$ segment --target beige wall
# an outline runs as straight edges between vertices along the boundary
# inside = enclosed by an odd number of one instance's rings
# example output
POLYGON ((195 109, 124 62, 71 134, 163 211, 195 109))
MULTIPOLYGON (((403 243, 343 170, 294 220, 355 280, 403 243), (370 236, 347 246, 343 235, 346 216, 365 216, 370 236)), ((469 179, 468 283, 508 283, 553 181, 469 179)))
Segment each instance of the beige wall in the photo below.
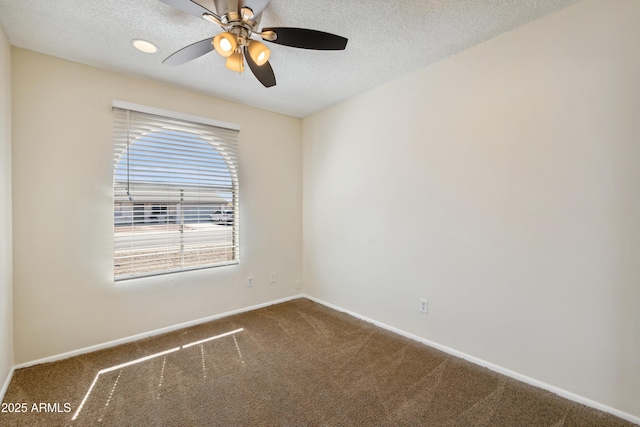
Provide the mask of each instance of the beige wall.
POLYGON ((14 309, 15 361, 21 363, 286 297, 296 294, 295 281, 301 279, 301 120, 247 107, 160 84, 113 73, 19 49, 12 48, 13 81, 14 309), (240 124, 242 128, 239 137, 239 173, 241 197, 241 261, 239 265, 115 283, 112 278, 113 241, 112 168, 112 123, 111 104, 113 99, 240 124), (277 273, 277 284, 268 284, 269 272, 277 273), (254 275, 254 287, 246 288, 247 275, 254 275))
POLYGON ((13 330, 12 307, 12 223, 11 156, 11 69, 10 46, 2 29, 0 26, 0 391, 13 365, 13 330))
POLYGON ((303 265, 306 293, 373 319, 630 414, 640 416, 640 168, 640 56, 638 52, 640 4, 637 0, 584 1, 441 62, 303 120, 303 265), (429 315, 419 313, 418 298, 429 299, 429 315))

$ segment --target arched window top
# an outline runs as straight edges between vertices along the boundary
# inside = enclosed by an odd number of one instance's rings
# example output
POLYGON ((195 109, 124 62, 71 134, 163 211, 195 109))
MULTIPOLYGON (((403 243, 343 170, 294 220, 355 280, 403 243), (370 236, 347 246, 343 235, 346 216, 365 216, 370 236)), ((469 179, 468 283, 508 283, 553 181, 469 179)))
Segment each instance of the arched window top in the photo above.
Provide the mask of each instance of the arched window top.
POLYGON ((132 185, 139 184, 162 184, 183 187, 200 187, 211 190, 215 189, 227 192, 232 189, 234 177, 230 167, 230 160, 221 154, 211 141, 206 140, 198 134, 170 129, 161 129, 146 133, 128 141, 127 145, 116 160, 114 175, 114 179, 121 183, 127 182, 132 185))

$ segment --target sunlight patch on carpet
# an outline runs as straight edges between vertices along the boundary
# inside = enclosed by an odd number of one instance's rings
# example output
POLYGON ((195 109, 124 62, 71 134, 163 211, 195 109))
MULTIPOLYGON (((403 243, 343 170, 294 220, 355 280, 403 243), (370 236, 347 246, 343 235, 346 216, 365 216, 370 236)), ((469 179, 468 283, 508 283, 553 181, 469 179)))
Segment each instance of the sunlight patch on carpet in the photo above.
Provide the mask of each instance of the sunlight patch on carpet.
POLYGON ((243 358, 234 335, 244 330, 244 328, 238 328, 238 329, 186 344, 140 358, 100 370, 94 378, 88 390, 73 416, 71 420, 75 421, 81 412, 97 382, 101 375, 110 372, 117 370, 121 370, 108 398, 105 406, 108 406, 113 396, 116 386, 124 368, 160 357, 165 356, 162 366, 160 380, 158 387, 161 387, 163 379, 166 360, 166 355, 200 344, 201 351, 203 376, 206 378, 204 351, 202 344, 208 342, 228 336, 233 336, 236 347, 241 358, 243 358))

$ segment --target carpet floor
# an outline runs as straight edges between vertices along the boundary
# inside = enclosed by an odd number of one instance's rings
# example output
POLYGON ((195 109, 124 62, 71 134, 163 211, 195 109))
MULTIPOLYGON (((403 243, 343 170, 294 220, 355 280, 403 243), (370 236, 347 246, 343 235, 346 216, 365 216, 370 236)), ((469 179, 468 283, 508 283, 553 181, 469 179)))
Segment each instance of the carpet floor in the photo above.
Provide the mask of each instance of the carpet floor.
POLYGON ((16 370, 4 399, 3 409, 16 408, 22 412, 0 413, 0 426, 420 426, 480 426, 624 427, 633 425, 627 421, 562 398, 547 391, 522 383, 305 299, 298 299, 115 347, 54 362, 16 370))

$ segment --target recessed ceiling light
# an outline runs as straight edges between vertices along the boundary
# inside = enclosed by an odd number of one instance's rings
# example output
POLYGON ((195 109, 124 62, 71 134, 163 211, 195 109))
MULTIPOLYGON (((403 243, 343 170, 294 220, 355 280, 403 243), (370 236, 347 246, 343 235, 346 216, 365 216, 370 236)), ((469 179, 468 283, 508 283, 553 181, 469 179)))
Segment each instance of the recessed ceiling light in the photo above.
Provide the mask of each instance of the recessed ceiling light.
POLYGON ((152 54, 158 52, 158 47, 152 43, 148 41, 140 39, 133 39, 132 42, 135 48, 142 52, 152 54))

